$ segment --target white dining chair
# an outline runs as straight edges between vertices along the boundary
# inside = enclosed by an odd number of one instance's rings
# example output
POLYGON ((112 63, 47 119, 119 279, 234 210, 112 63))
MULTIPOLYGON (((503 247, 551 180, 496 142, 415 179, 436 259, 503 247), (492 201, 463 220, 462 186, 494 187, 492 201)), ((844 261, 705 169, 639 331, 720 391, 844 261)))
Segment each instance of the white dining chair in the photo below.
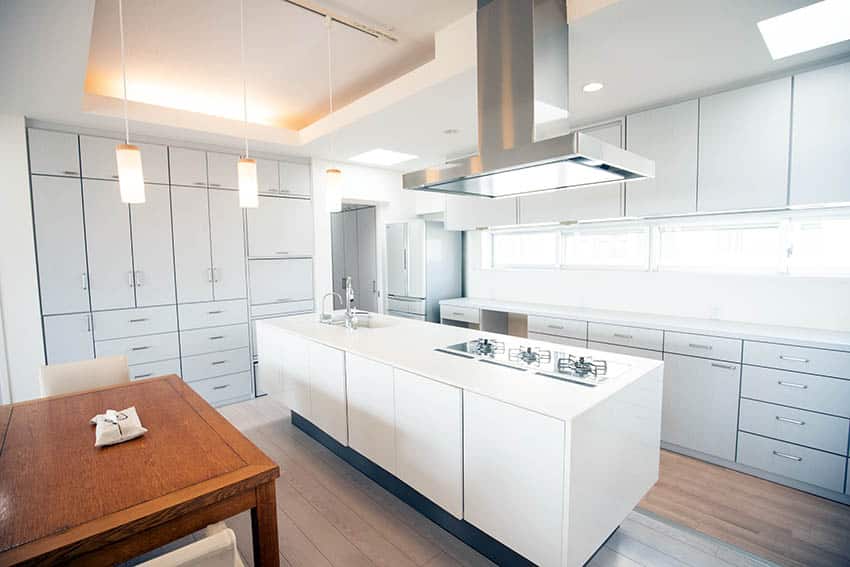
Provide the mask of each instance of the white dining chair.
POLYGON ((91 360, 58 364, 43 365, 40 369, 39 379, 42 396, 50 396, 69 393, 130 382, 128 365, 126 356, 118 356, 102 357, 91 360))
POLYGON ((208 526, 205 530, 205 537, 197 541, 140 564, 136 567, 245 567, 238 552, 235 533, 223 523, 208 526))

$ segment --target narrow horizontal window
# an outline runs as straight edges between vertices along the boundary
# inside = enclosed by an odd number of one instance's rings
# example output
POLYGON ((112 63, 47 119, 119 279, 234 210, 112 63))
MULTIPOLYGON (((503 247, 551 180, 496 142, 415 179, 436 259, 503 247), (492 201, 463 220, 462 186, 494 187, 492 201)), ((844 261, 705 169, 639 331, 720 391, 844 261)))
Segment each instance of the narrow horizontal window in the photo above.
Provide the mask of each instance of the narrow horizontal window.
POLYGON ((850 276, 850 218, 807 219, 791 220, 790 239, 790 246, 788 250, 788 273, 798 275, 831 276, 850 276))
POLYGON ((646 270, 649 266, 650 249, 649 244, 649 227, 634 227, 579 228, 567 230, 563 234, 563 246, 562 265, 569 268, 646 270))
POLYGON ((527 231, 495 232, 491 233, 492 263, 493 268, 557 268, 558 250, 558 232, 554 230, 547 231, 527 231))

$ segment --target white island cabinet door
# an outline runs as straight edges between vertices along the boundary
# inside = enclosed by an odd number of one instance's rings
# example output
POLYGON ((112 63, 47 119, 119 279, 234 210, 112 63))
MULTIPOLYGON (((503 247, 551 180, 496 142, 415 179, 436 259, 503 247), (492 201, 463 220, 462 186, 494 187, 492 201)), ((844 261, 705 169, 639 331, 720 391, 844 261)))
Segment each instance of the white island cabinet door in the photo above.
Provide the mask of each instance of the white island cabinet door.
POLYGON ((237 192, 218 189, 209 189, 211 253, 214 297, 216 301, 247 298, 243 218, 242 210, 239 206, 237 192))
POLYGON ((395 427, 394 376, 392 367, 346 352, 346 371, 348 406, 349 446, 391 473, 395 473, 395 427))
POLYGON ((263 343, 258 344, 258 358, 262 362, 266 356, 265 348, 270 348, 276 351, 271 358, 279 364, 285 403, 291 410, 306 418, 311 419, 310 399, 311 395, 309 353, 309 342, 297 336, 281 332, 267 335, 263 343))
POLYGON ((395 368, 394 373, 395 401, 395 414, 396 476, 457 518, 463 518, 463 435, 462 390, 395 368))
POLYGON ((172 304, 176 303, 174 280, 174 266, 172 240, 170 192, 168 186, 145 185, 146 203, 131 206, 131 224, 137 307, 145 307, 172 304))
MULTIPOLYGON (((343 445, 348 445, 348 438, 346 406, 345 360, 344 351, 325 346, 311 341, 308 348, 309 363, 310 387, 310 419, 319 428, 343 445)), ((300 356, 304 355, 303 351, 300 356)))
POLYGON ((174 248, 178 303, 204 302, 213 300, 209 223, 210 219, 208 205, 208 190, 201 188, 171 186, 174 248))
POLYGON ((258 391, 266 393, 272 398, 284 404, 286 403, 284 395, 284 378, 283 365, 284 355, 282 342, 286 339, 272 327, 264 324, 258 324, 255 331, 256 341, 257 362, 255 374, 258 391))
POLYGON ((562 550, 565 467, 565 425, 562 421, 466 391, 463 402, 464 424, 464 519, 538 565, 546 567, 562 565, 562 550))

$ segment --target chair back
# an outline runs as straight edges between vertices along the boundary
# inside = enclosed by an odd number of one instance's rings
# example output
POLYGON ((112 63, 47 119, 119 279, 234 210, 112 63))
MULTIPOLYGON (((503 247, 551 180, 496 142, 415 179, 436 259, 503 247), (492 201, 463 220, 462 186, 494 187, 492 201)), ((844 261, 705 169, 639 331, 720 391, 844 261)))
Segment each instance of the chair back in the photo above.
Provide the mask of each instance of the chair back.
POLYGON ((130 382, 129 371, 126 355, 97 358, 92 360, 57 364, 43 365, 40 370, 39 379, 42 396, 50 396, 69 393, 130 382))
POLYGON ((140 564, 138 567, 244 567, 236 545, 236 537, 234 531, 221 524, 217 524, 206 528, 206 537, 195 542, 140 564))

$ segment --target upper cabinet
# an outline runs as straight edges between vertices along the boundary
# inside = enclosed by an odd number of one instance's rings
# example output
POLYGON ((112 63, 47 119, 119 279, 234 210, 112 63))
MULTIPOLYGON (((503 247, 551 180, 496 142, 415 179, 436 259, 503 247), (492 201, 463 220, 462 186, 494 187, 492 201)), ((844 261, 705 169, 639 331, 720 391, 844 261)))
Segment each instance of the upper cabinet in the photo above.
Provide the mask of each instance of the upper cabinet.
POLYGON ((280 161, 279 164, 279 191, 284 194, 296 196, 311 196, 311 172, 309 164, 280 161))
POLYGON ((239 156, 234 154, 228 154, 209 152, 207 154, 207 173, 209 186, 215 188, 238 189, 238 166, 239 156))
POLYGON ((30 128, 28 132, 28 136, 31 173, 37 174, 80 177, 80 167, 78 143, 78 138, 77 134, 36 129, 30 128))
POLYGON ((791 157, 790 201, 791 205, 842 202, 850 201, 850 131, 847 127, 850 122, 850 63, 846 63, 795 76, 791 157))
MULTIPOLYGON (((116 153, 116 146, 124 142, 119 139, 80 135, 80 149, 82 172, 82 177, 96 179, 118 180, 116 153)), ((143 175, 146 183, 169 184, 168 167, 168 157, 167 148, 161 145, 141 143, 137 145, 141 151, 143 175)))
POLYGON ((260 196, 259 207, 247 210, 248 252, 250 257, 277 257, 308 256, 313 254, 313 215, 310 201, 304 200, 260 196))
POLYGON ((787 202, 789 152, 791 117, 791 78, 789 77, 707 97, 700 99, 698 188, 697 211, 704 212, 779 207, 785 206, 787 202))
POLYGON ((207 186, 207 165, 206 161, 207 157, 206 152, 200 150, 196 150, 174 147, 169 147, 169 153, 171 184, 175 185, 194 186, 207 186))
POLYGON ((278 193, 280 188, 279 173, 279 163, 273 160, 259 158, 257 161, 258 189, 259 193, 278 193))
MULTIPOLYGON (((623 185, 618 183, 604 185, 592 186, 519 197, 519 218, 521 224, 616 218, 622 216, 621 203, 623 185)), ((621 121, 617 121, 580 130, 602 141, 623 148, 622 125, 621 121)))
POLYGON ((483 197, 447 195, 445 207, 445 229, 459 231, 500 226, 514 225, 519 223, 518 210, 518 199, 514 197, 501 199, 494 199, 483 197))
POLYGON ((628 182, 625 191, 625 216, 642 216, 691 213, 696 211, 697 191, 697 160, 699 105, 697 99, 627 116, 627 149, 655 161, 655 178, 628 182))

